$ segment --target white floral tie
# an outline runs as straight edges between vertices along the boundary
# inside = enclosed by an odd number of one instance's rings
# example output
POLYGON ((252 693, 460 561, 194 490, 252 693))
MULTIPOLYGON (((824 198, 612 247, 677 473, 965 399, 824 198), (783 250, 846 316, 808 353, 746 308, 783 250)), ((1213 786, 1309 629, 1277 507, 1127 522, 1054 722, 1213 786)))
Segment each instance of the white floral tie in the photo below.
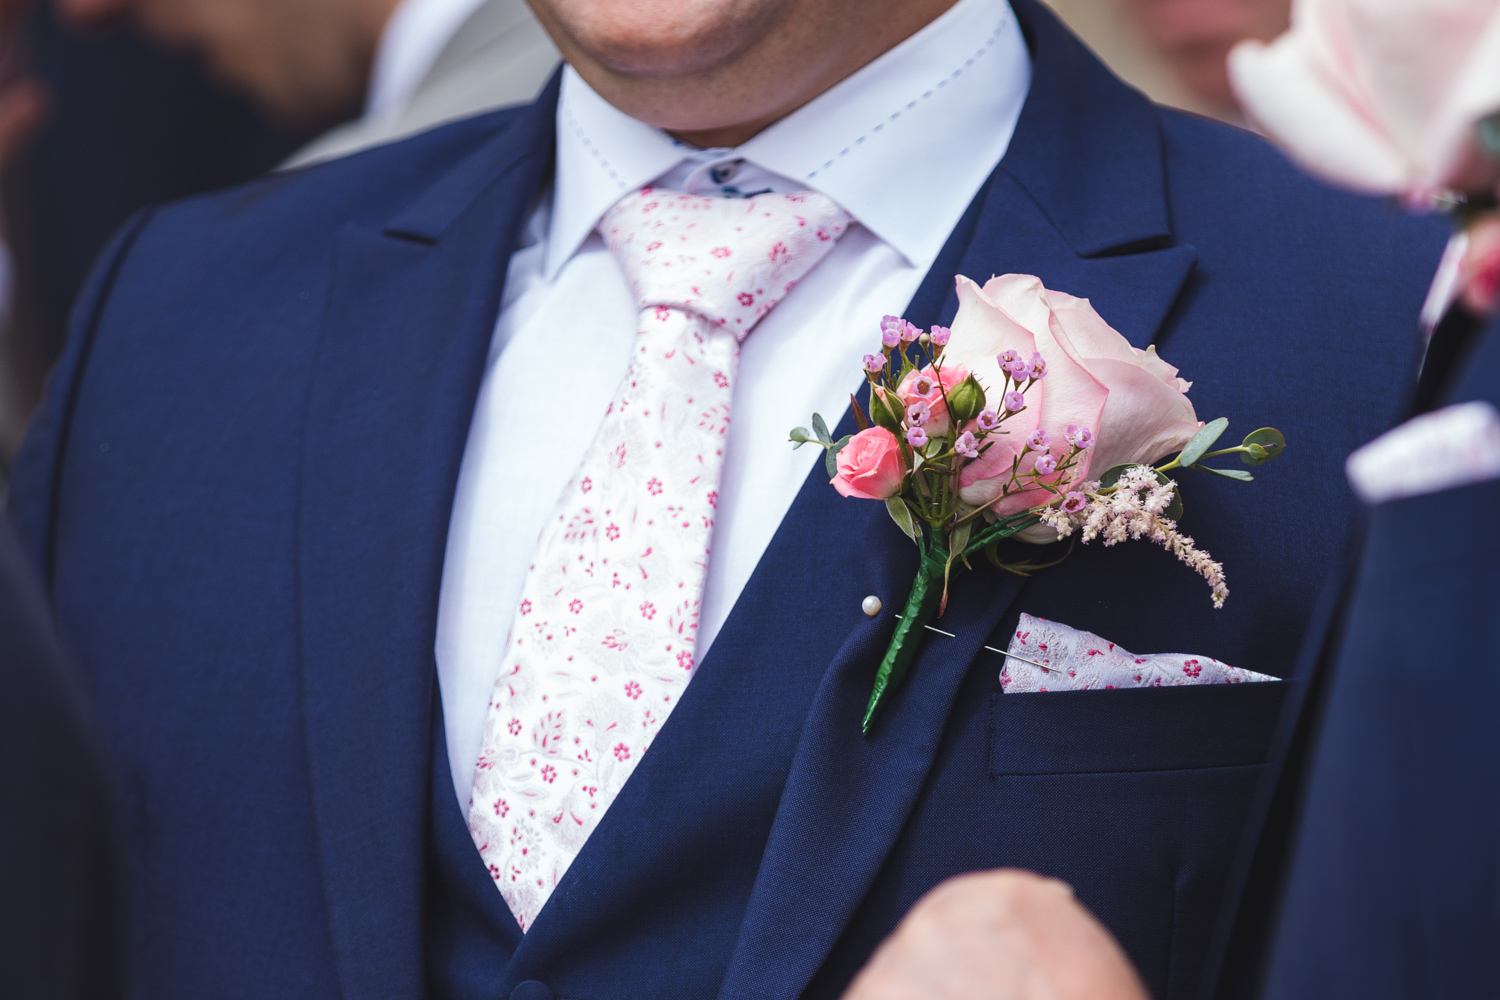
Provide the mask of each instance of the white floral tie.
POLYGON ((522 930, 527 930, 630 775, 693 675, 695 643, 740 340, 830 250, 850 220, 833 202, 814 191, 728 200, 645 188, 626 197, 606 214, 598 227, 631 283, 640 311, 637 351, 596 437, 537 544, 492 694, 469 806, 469 832, 522 930))

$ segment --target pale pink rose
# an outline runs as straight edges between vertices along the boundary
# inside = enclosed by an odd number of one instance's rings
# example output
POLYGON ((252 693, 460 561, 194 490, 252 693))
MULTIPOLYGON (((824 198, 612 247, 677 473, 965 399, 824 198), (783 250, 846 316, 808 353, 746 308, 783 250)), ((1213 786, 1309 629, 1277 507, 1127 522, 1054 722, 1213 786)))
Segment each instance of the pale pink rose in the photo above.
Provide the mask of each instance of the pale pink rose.
POLYGON ((842 496, 866 499, 884 500, 899 493, 906 471, 906 464, 895 434, 882 427, 874 426, 857 433, 839 453, 837 459, 837 473, 830 482, 842 496))
POLYGON ((967 378, 970 372, 961 365, 950 365, 945 363, 936 379, 930 366, 908 374, 897 387, 897 393, 905 407, 921 401, 928 404, 930 417, 923 427, 929 437, 941 436, 947 433, 951 426, 945 398, 945 394, 967 378))
MULTIPOLYGON (((997 408, 1005 381, 995 356, 1010 349, 1027 359, 1037 351, 1046 362, 1046 375, 1026 393, 1026 408, 1001 425, 1009 433, 988 438, 994 443, 979 460, 967 464, 960 476, 961 497, 976 506, 994 499, 1008 479, 1013 462, 1033 430, 1042 429, 1051 443, 1051 454, 1060 461, 1067 453, 1068 426, 1092 429, 1095 444, 1081 453, 1078 464, 1065 475, 1075 483, 1120 464, 1152 462, 1181 448, 1201 425, 1185 394, 1191 385, 1151 349, 1137 350, 1095 312, 1087 300, 1046 289, 1035 276, 1011 274, 991 279, 982 289, 964 276, 957 279, 960 305, 945 359, 965 366, 982 384, 992 407, 997 408)), ((1036 490, 999 500, 991 509, 1002 516, 1022 511, 1041 502, 1036 490)), ((1021 472, 1034 468, 1036 451, 1022 457, 1021 472)))
POLYGON ((1418 202, 1445 188, 1472 192, 1491 184, 1500 166, 1479 142, 1476 123, 1500 110, 1500 0, 1293 0, 1291 30, 1272 42, 1242 41, 1229 55, 1230 80, 1250 120, 1285 148, 1308 169, 1333 182, 1373 193, 1401 193, 1418 202))
POLYGON ((1462 271, 1463 301, 1470 310, 1481 316, 1493 316, 1500 308, 1500 219, 1491 215, 1469 229, 1469 240, 1462 271))

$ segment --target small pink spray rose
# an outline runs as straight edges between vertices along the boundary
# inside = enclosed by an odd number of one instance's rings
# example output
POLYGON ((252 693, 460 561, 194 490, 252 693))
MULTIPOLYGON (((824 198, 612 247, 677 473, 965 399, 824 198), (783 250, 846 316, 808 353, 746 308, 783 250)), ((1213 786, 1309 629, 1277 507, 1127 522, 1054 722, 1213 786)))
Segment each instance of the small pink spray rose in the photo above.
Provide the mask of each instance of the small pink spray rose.
POLYGON ((907 470, 898 440, 892 432, 882 427, 876 426, 858 432, 838 454, 836 474, 830 482, 843 497, 883 500, 895 495, 899 492, 907 470))

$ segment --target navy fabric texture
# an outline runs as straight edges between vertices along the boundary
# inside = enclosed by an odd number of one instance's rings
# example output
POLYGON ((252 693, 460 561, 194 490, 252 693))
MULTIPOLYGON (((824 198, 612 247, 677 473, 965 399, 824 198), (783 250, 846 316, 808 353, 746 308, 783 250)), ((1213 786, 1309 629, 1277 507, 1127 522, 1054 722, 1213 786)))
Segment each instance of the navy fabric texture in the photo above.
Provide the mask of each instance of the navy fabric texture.
MULTIPOLYGON (((1487 482, 1379 505, 1374 511, 1344 630, 1344 640, 1331 664, 1330 689, 1304 794, 1304 805, 1264 992, 1269 997, 1459 998, 1500 996, 1493 958, 1500 935, 1500 737, 1500 675, 1495 671, 1500 633, 1500 482, 1487 482)), ((1450 401, 1481 399, 1500 406, 1500 328, 1492 326, 1450 401)))
POLYGON ((911 904, 946 876, 1014 864, 1066 878, 1122 940, 1157 997, 1190 997, 1273 726, 1277 690, 1227 686, 1147 701, 1162 691, 999 696, 997 657, 1022 610, 1097 632, 1135 650, 1197 652, 1284 677, 1355 505, 1341 478, 1342 456, 1398 419, 1416 379, 1415 317, 1446 234, 1441 227, 1314 184, 1252 135, 1154 107, 1108 74, 1038 3, 1015 0, 1035 60, 1033 85, 1009 152, 959 226, 907 313, 922 326, 954 316, 953 276, 1025 272, 1085 297, 1138 347, 1153 342, 1190 379, 1201 417, 1229 416, 1233 435, 1274 423, 1293 445, 1252 487, 1198 475, 1184 480, 1187 530, 1227 565, 1233 597, 1216 613, 1202 582, 1155 547, 1083 548, 1030 580, 981 567, 961 580, 937 635, 868 739, 858 724, 893 618, 859 611, 867 593, 900 607, 916 556, 879 505, 845 500, 812 474, 679 705, 524 940, 498 940, 504 923, 472 893, 478 854, 467 873, 432 747, 436 608, 453 490, 507 264, 529 206, 550 179, 556 82, 534 107, 476 118, 388 147, 160 210, 134 223, 98 267, 46 406, 19 460, 11 506, 98 700, 128 806, 132 997, 410 997, 485 988, 471 970, 489 967, 495 997, 532 982, 560 997, 834 997, 911 904))

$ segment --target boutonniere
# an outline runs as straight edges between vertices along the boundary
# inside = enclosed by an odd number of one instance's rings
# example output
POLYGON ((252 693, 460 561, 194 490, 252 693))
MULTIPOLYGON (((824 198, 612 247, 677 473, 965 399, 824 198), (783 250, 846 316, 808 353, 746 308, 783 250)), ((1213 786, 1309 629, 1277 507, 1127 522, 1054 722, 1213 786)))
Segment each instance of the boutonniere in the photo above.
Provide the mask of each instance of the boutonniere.
POLYGON ((1165 548, 1206 580, 1216 608, 1229 596, 1222 567, 1176 528, 1183 508, 1177 482, 1167 474, 1186 467, 1248 483, 1253 477, 1243 469, 1206 467, 1201 460, 1232 455, 1251 467, 1269 461, 1285 449, 1285 438, 1271 427, 1253 431, 1240 445, 1211 450, 1228 426, 1227 418, 1201 423, 1186 395, 1190 385, 1151 348, 1137 350, 1095 312, 1087 300, 1046 289, 1036 277, 1012 274, 991 279, 983 288, 963 276, 956 278, 960 305, 952 327, 923 331, 895 316, 881 322, 882 351, 863 358, 869 389, 869 413, 852 401, 859 432, 833 441, 821 415, 790 433, 797 447, 810 442, 824 447, 832 486, 847 497, 883 502, 891 517, 922 554, 915 580, 877 674, 862 726, 867 734, 878 712, 904 679, 929 623, 943 613, 952 582, 981 555, 1002 569, 1023 574, 1045 567, 1002 561, 997 546, 1008 537, 1040 545, 1075 536, 1085 544, 1100 538, 1106 547, 1128 539, 1147 539, 1165 548))

